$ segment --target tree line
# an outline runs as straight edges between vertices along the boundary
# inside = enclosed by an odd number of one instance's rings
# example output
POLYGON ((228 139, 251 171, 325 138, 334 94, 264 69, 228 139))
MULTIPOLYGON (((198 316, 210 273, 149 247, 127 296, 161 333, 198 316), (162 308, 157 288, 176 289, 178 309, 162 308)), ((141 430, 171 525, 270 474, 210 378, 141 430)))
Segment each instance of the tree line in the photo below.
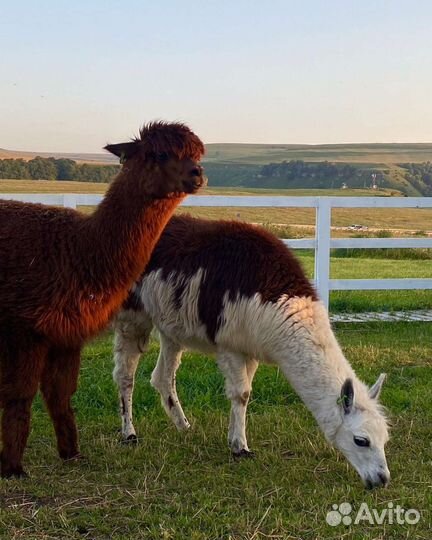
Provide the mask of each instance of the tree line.
POLYGON ((301 160, 293 160, 277 163, 272 163, 262 166, 260 173, 255 180, 263 187, 282 188, 339 188, 346 184, 346 187, 368 188, 375 184, 380 187, 386 186, 386 178, 382 170, 361 166, 357 166, 345 163, 331 163, 327 161, 319 162, 305 162, 301 160))
POLYGON ((398 165, 403 168, 405 172, 405 178, 421 193, 425 196, 432 196, 432 162, 429 161, 421 163, 406 163, 398 165))
POLYGON ((225 162, 208 162, 204 164, 210 185, 217 186, 239 186, 261 188, 312 188, 335 189, 343 187, 356 188, 369 188, 374 184, 378 187, 392 187, 386 170, 374 168, 367 165, 355 165, 344 163, 331 163, 326 161, 318 162, 305 162, 301 160, 292 160, 262 165, 225 162))
MULTIPOLYGON (((392 181, 386 170, 378 169, 365 165, 355 165, 346 163, 314 162, 305 162, 301 160, 293 160, 277 163, 269 163, 264 165, 232 163, 204 163, 211 186, 240 186, 262 188, 340 188, 344 186, 352 188, 368 188, 374 184, 378 187, 392 187, 392 181)), ((39 156, 27 161, 20 159, 0 159, 0 179, 68 180, 105 183, 110 182, 120 170, 120 165, 104 165, 81 163, 65 158, 44 158, 39 156)), ((426 196, 432 196, 432 161, 421 163, 409 163, 397 164, 403 169, 406 180, 422 194, 426 196)))
POLYGON ((84 163, 80 164, 70 159, 43 158, 38 156, 28 161, 21 159, 0 159, 0 179, 13 179, 56 180, 70 180, 86 182, 98 182, 103 183, 110 182, 119 171, 120 165, 101 165, 84 163))

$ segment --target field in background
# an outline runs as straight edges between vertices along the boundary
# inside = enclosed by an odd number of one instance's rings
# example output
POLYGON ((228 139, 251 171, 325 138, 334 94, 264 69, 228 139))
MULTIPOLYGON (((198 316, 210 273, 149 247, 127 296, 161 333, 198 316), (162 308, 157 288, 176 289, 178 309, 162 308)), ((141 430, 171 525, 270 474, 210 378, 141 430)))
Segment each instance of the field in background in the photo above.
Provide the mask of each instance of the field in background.
MULTIPOLYGON (((286 160, 321 161, 370 163, 371 165, 406 162, 421 162, 430 160, 432 153, 432 144, 349 144, 319 145, 273 144, 249 144, 215 143, 206 145, 205 161, 218 162, 229 162, 261 164, 286 160)), ((101 163, 117 163, 117 159, 106 152, 94 153, 68 153, 26 152, 2 149, 0 147, 0 159, 32 159, 36 156, 73 159, 80 162, 101 163)))
MULTIPOLYGON (((432 232, 432 210, 428 209, 336 209, 332 211, 332 227, 346 227, 355 224, 366 226, 377 231, 387 229, 396 232, 416 234, 426 231, 432 232)), ((313 236, 315 220, 315 210, 304 208, 235 208, 195 207, 191 208, 183 207, 176 211, 183 212, 199 217, 205 217, 211 219, 237 219, 251 223, 300 226, 312 227, 308 236, 313 236)), ((336 231, 332 236, 347 236, 339 235, 336 231)), ((359 235, 354 230, 350 235, 359 235)))
POLYGON ((92 153, 67 153, 45 152, 37 152, 9 150, 0 148, 0 159, 22 159, 26 161, 39 157, 49 158, 52 157, 56 159, 64 158, 73 160, 79 163, 104 164, 113 164, 118 163, 118 159, 108 152, 92 153))
MULTIPOLYGON (((333 213, 333 227, 347 227, 353 224, 359 224, 379 230, 384 229, 391 229, 413 234, 423 231, 432 231, 432 210, 426 209, 355 209, 335 209, 333 213)), ((198 207, 190 208, 185 207, 177 211, 186 212, 199 217, 206 217, 212 219, 238 219, 252 223, 301 226, 315 226, 315 213, 313 209, 280 208, 202 208, 198 207)), ((5 180, 0 180, 0 193, 104 193, 107 188, 107 184, 60 181, 5 180)), ((369 190, 304 190, 233 188, 210 188, 202 189, 200 195, 265 195, 270 196, 277 195, 292 196, 390 196, 390 190, 373 191, 369 190)), ((301 231, 302 235, 313 235, 313 229, 301 231)), ((346 234, 335 234, 335 236, 346 236, 346 234)))
MULTIPOLYGON (((348 189, 344 190, 336 189, 267 189, 240 187, 213 187, 209 186, 201 189, 198 195, 256 195, 270 196, 274 195, 297 196, 392 196, 393 190, 381 189, 377 191, 373 191, 369 189, 348 189)), ((87 182, 59 181, 17 179, 0 179, 0 193, 61 193, 65 192, 84 193, 104 193, 108 186, 108 184, 87 182)))
POLYGON ((85 349, 79 387, 73 403, 78 415, 83 461, 62 464, 57 456, 52 426, 38 396, 35 404, 29 445, 23 461, 31 477, 26 480, 1 481, 0 510, 0 537, 9 540, 39 539, 148 540, 256 540, 269 538, 281 540, 314 540, 353 538, 380 540, 414 538, 429 540, 432 523, 431 477, 430 472, 431 448, 430 427, 432 415, 430 389, 432 384, 431 337, 429 325, 424 323, 369 323, 337 325, 336 332, 348 357, 360 377, 370 385, 383 370, 389 375, 381 395, 392 425, 387 455, 393 481, 386 490, 365 491, 358 476, 343 457, 327 445, 314 420, 279 371, 271 366, 260 366, 255 379, 248 419, 249 442, 256 455, 254 459, 236 461, 231 458, 226 441, 229 405, 224 396, 222 377, 213 359, 190 353, 186 353, 177 378, 179 394, 192 425, 190 432, 179 434, 167 418, 148 380, 158 354, 158 346, 154 343, 138 370, 134 405, 139 441, 137 446, 120 445, 117 393, 112 380, 112 343, 110 335, 100 337, 85 349), (332 527, 326 524, 325 516, 335 503, 350 502, 357 513, 362 502, 382 513, 390 501, 406 509, 415 508, 422 514, 418 525, 371 525, 366 522, 357 525, 332 527))
MULTIPOLYGON (((349 164, 357 168, 377 172, 381 182, 395 192, 401 191, 410 196, 418 196, 424 193, 428 193, 426 183, 406 178, 406 170, 399 165, 403 163, 424 163, 432 160, 432 144, 350 144, 328 145, 244 144, 207 144, 207 153, 203 160, 213 185, 229 186, 246 185, 258 186, 263 185, 290 185, 288 181, 282 184, 275 178, 262 178, 261 167, 266 164, 292 161, 342 163, 349 164)), ((105 165, 118 163, 118 159, 107 153, 51 153, 23 152, 0 149, 0 159, 9 158, 29 160, 37 156, 72 159, 78 163, 85 163, 105 165)), ((340 187, 343 179, 315 180, 308 178, 308 185, 317 186, 326 185, 340 187)), ((367 174, 362 181, 351 176, 345 179, 350 186, 359 186, 369 182, 371 176, 367 174)))
POLYGON ((64 181, 30 180, 22 179, 24 180, 6 180, 0 179, 0 193, 104 193, 108 186, 107 184, 99 183, 64 181))
POLYGON ((244 144, 213 144, 207 145, 206 160, 211 161, 233 162, 262 164, 270 162, 277 162, 294 160, 313 161, 347 162, 354 163, 367 163, 374 167, 382 164, 408 162, 421 162, 430 160, 432 153, 432 143, 424 144, 346 144, 324 145, 244 144))

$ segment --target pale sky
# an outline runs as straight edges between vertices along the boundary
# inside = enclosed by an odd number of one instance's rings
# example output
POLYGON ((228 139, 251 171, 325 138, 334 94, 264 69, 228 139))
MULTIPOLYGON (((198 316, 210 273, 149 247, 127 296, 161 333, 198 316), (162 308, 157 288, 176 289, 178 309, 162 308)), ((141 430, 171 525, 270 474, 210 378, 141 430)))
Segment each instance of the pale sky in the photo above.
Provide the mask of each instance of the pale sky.
POLYGON ((298 143, 382 142, 432 142, 432 3, 428 0, 200 0, 87 0, 16 0, 2 4, 0 24, 0 148, 41 151, 98 152, 106 142, 121 142, 136 134, 141 124, 152 119, 179 120, 188 123, 205 142, 298 143))

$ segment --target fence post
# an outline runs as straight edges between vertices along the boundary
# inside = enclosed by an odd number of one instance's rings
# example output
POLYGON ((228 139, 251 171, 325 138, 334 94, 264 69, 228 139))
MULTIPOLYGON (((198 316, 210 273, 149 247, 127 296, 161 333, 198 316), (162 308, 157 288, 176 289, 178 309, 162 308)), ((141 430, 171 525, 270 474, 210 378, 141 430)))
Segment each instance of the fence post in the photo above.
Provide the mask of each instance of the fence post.
POLYGON ((330 267, 330 250, 331 228, 331 205, 329 200, 325 197, 319 197, 316 212, 316 232, 315 265, 314 276, 318 293, 327 310, 329 306, 329 289, 330 267))
POLYGON ((63 195, 63 206, 69 208, 76 209, 77 204, 76 203, 76 195, 72 193, 72 194, 67 193, 63 195))

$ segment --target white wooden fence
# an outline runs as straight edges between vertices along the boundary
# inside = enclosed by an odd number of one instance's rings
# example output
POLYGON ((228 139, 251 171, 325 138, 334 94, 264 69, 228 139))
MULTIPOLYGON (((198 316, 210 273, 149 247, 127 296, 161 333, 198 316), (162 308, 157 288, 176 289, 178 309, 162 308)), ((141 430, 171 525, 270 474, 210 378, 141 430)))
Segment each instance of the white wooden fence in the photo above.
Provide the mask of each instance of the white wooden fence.
MULTIPOLYGON (((330 248, 432 248, 432 238, 359 238, 331 239, 331 213, 333 208, 432 208, 432 198, 360 197, 311 197, 265 196, 194 196, 186 198, 182 205, 200 207, 243 207, 316 208, 316 226, 315 239, 288 239, 284 241, 291 247, 297 249, 315 249, 314 279, 321 299, 328 306, 329 292, 335 290, 432 289, 432 278, 424 279, 403 278, 399 279, 330 279, 330 248)), ((94 194, 16 194, 0 193, 0 198, 42 203, 75 208, 79 206, 93 206, 100 202, 103 196, 94 194)))

